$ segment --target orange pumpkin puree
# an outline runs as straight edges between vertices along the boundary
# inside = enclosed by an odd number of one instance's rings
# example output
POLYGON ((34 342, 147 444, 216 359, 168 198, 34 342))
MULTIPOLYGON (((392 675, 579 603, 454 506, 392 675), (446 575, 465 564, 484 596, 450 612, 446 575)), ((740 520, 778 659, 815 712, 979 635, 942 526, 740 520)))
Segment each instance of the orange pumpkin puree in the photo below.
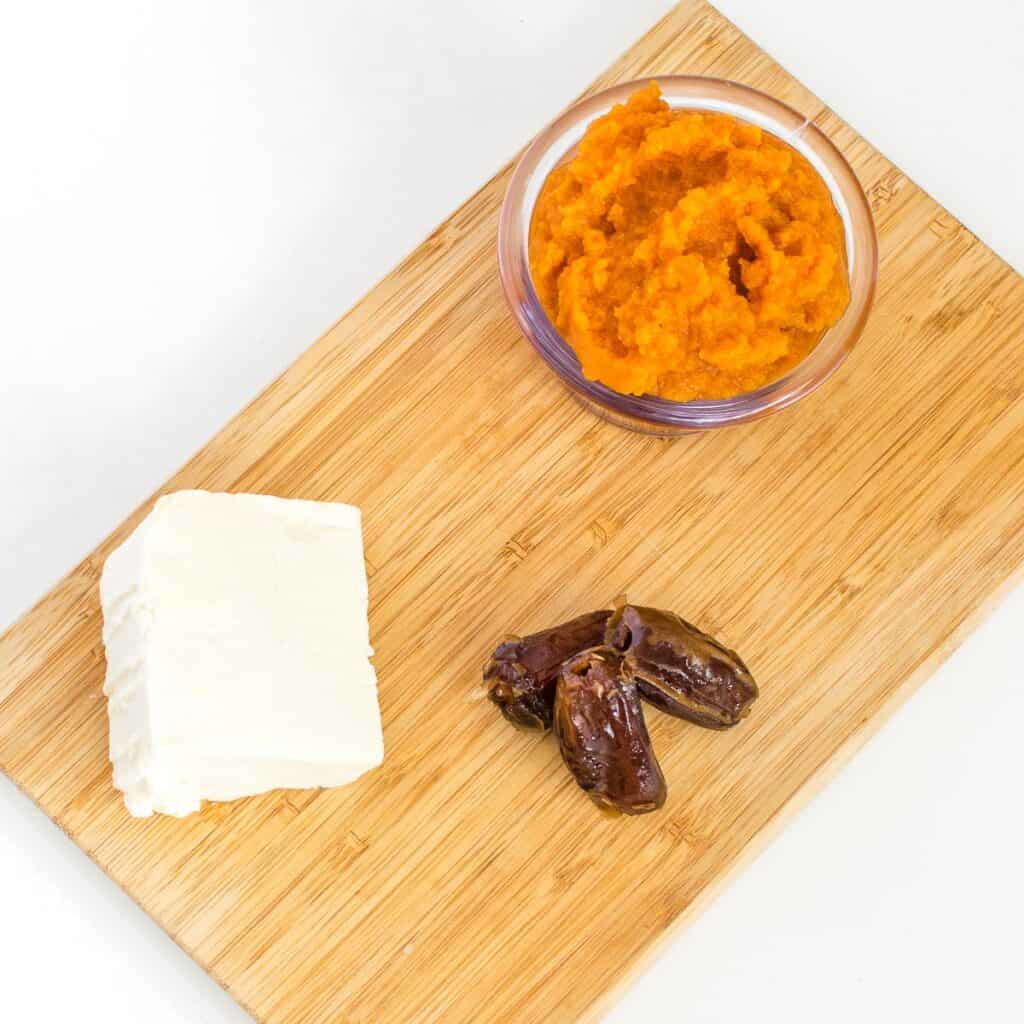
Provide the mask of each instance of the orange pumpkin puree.
POLYGON ((849 300, 842 221, 820 176, 802 155, 756 126, 722 114, 672 111, 653 82, 589 126, 574 158, 551 173, 541 190, 532 219, 528 253, 534 286, 549 317, 580 358, 585 375, 623 393, 657 395, 679 401, 727 397, 753 390, 783 375, 808 354, 825 330, 840 318, 849 300))

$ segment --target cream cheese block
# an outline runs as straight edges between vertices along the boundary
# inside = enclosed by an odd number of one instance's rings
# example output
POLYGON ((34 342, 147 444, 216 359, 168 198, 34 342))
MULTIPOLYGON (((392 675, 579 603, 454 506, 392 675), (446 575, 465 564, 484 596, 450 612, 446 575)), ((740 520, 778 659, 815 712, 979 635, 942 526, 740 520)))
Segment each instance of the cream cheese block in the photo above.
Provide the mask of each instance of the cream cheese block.
POLYGON ((367 620, 368 598, 359 509, 346 505, 245 494, 181 491, 162 497, 126 542, 107 558, 100 584, 107 663, 106 681, 113 779, 132 815, 147 816, 155 812, 182 816, 198 810, 203 800, 226 801, 275 789, 342 786, 383 761, 383 739, 367 620))

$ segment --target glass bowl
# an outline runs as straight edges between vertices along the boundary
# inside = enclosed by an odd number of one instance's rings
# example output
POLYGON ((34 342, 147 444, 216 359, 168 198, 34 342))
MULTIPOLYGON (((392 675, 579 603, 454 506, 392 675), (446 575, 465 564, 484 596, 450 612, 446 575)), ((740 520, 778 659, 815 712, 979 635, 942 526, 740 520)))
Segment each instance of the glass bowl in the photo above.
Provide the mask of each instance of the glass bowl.
POLYGON ((784 104, 752 88, 721 79, 668 75, 625 83, 593 95, 571 108, 535 138, 514 168, 500 215, 498 235, 499 271, 505 295, 520 328, 540 356, 578 399, 595 413, 623 427, 657 435, 668 436, 742 423, 779 411, 812 392, 836 371, 861 335, 873 298, 877 272, 877 240, 869 206, 853 171, 835 146, 805 117, 784 104), (823 178, 844 224, 851 299, 840 321, 825 332, 815 348, 788 374, 756 390, 725 399, 677 402, 652 396, 625 395, 584 377, 577 355, 548 318, 534 290, 529 270, 528 240, 533 208, 543 184, 553 168, 572 157, 588 125, 651 80, 658 81, 664 98, 672 108, 717 111, 759 126, 802 153, 823 178))

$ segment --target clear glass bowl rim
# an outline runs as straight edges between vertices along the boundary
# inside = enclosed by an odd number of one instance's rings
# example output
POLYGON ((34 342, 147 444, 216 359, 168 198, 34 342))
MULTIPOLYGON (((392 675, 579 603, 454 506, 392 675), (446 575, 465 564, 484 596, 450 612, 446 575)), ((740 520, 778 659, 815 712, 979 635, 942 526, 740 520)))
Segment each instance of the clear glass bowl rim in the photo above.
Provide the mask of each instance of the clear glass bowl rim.
POLYGON ((838 369, 860 336, 874 298, 878 259, 877 240, 869 203, 851 167, 830 139, 807 118, 786 104, 751 87, 724 79, 683 75, 657 75, 620 84, 594 94, 574 105, 542 131, 524 151, 512 174, 501 209, 498 232, 498 268, 506 298, 522 332, 545 362, 585 403, 607 413, 618 422, 668 433, 701 430, 749 421, 787 407, 815 390, 838 369), (528 247, 529 226, 537 193, 550 172, 573 150, 589 123, 651 81, 657 81, 667 102, 675 108, 724 112, 764 128, 805 155, 825 181, 844 224, 852 298, 841 320, 825 333, 812 352, 786 375, 760 388, 731 398, 680 403, 658 397, 625 395, 584 377, 578 358, 547 316, 535 292, 529 270, 528 247))

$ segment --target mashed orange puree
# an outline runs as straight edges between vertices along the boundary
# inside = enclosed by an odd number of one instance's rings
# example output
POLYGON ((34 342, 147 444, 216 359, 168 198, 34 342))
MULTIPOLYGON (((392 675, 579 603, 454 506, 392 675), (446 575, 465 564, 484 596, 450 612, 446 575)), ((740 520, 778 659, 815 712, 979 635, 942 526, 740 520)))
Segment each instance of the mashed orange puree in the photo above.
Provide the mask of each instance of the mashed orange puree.
POLYGON ((550 173, 538 199, 531 224, 529 255, 533 282, 546 312, 580 357, 585 375, 623 393, 649 393, 680 401, 726 397, 758 388, 787 372, 813 348, 823 331, 839 319, 849 300, 842 223, 823 181, 803 156, 760 128, 721 114, 671 111, 653 82, 589 126, 574 159, 550 173))

